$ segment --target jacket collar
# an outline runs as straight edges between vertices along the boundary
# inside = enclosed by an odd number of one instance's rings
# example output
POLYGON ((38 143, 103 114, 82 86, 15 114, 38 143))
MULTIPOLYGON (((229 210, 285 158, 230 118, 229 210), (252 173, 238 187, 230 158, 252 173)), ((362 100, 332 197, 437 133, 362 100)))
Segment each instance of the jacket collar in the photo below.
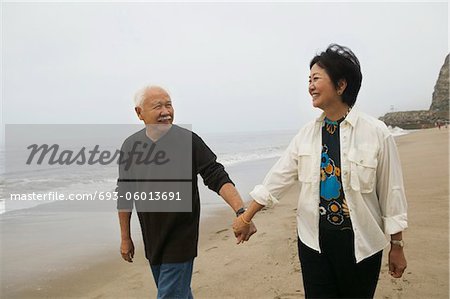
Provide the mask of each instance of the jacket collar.
MULTIPOLYGON (((345 122, 349 123, 352 127, 356 126, 356 125, 358 118, 358 110, 354 107, 353 107, 348 114, 344 120, 343 123, 345 122)), ((324 121, 325 117, 325 113, 322 112, 320 116, 316 119, 316 123, 321 123, 324 121)))

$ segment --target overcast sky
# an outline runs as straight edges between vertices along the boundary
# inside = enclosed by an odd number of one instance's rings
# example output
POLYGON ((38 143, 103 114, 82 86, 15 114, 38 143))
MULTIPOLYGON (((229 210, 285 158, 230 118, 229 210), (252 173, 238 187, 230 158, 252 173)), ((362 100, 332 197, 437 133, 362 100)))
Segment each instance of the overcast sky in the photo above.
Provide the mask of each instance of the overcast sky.
POLYGON ((167 88, 171 94, 175 109, 175 122, 192 124, 194 131, 208 132, 278 130, 298 128, 318 115, 320 111, 312 107, 307 85, 310 59, 333 42, 350 47, 360 60, 363 74, 362 86, 357 102, 358 108, 376 117, 391 111, 429 109, 434 85, 448 50, 448 3, 295 3, 77 3, 7 3, 2 3, 2 84, 2 123, 44 124, 75 123, 85 124, 102 123, 140 123, 133 111, 133 96, 136 90, 147 83, 157 84, 167 88))

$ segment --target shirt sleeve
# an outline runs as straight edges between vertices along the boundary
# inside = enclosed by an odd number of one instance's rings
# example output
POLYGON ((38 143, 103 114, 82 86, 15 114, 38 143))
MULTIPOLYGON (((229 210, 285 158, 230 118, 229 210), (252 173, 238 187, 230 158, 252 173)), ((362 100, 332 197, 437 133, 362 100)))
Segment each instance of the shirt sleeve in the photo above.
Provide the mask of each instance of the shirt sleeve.
POLYGON ((217 156, 213 152, 199 136, 193 133, 193 163, 195 163, 196 171, 196 175, 199 174, 203 179, 205 185, 211 190, 219 194, 220 189, 224 184, 229 183, 234 184, 230 178, 224 167, 221 163, 217 162, 217 156))
POLYGON ((267 174, 262 184, 255 186, 250 195, 255 201, 264 206, 271 207, 277 204, 279 200, 290 188, 298 179, 298 159, 296 147, 296 140, 294 138, 288 147, 280 158, 267 174))
POLYGON ((384 143, 381 149, 378 157, 377 178, 377 191, 384 227, 385 234, 394 234, 402 231, 407 228, 407 204, 404 187, 401 165, 395 141, 392 135, 388 135, 384 140, 384 143))

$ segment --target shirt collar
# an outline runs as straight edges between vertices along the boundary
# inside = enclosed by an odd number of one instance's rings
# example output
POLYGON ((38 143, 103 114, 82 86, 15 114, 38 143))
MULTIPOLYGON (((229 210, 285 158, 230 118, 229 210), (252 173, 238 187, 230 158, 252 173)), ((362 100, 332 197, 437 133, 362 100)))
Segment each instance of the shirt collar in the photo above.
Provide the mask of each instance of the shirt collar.
MULTIPOLYGON (((341 124, 348 122, 353 128, 356 124, 358 119, 358 113, 357 109, 353 107, 341 124)), ((325 113, 322 112, 320 116, 316 119, 316 122, 321 123, 324 121, 325 117, 325 113)))
POLYGON ((348 114, 344 121, 348 122, 352 127, 355 127, 358 119, 358 112, 356 108, 352 108, 350 112, 348 114))

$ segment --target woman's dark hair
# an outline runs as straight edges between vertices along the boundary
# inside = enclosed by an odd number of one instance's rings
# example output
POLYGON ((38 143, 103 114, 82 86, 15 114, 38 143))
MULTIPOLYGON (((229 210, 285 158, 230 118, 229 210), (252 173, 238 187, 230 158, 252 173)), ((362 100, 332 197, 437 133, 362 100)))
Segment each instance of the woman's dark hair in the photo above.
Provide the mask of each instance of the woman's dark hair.
POLYGON ((353 52, 349 48, 335 44, 330 44, 326 50, 313 58, 310 63, 310 70, 315 63, 326 71, 336 88, 338 87, 338 82, 343 79, 347 82, 347 86, 342 95, 343 102, 352 107, 354 104, 361 86, 362 76, 359 61, 353 52))

